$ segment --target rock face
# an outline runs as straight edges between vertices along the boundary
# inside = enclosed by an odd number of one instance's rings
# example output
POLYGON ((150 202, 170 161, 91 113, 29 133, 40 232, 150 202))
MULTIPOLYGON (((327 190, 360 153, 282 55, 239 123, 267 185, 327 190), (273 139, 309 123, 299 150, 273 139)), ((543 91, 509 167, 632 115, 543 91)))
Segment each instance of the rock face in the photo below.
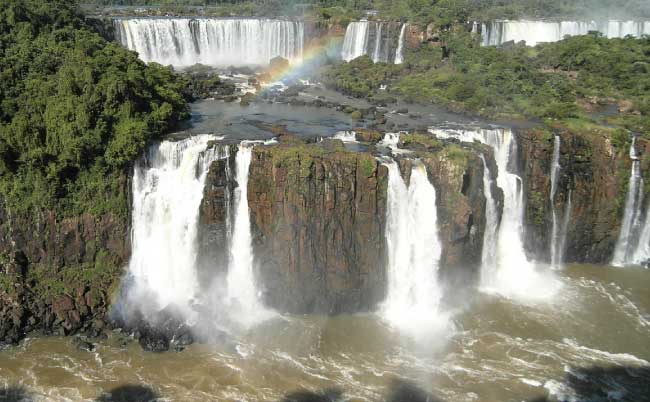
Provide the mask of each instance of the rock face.
MULTIPOLYGON (((70 334, 82 330, 94 331, 103 328, 103 320, 107 311, 112 289, 117 285, 130 254, 128 217, 109 214, 97 216, 86 214, 59 219, 52 211, 39 211, 29 216, 15 216, 4 204, 0 203, 0 288, 0 343, 11 343, 17 341, 28 331, 41 330, 46 333, 70 334)), ((128 181, 125 176, 122 189, 123 195, 128 194, 128 181)))
POLYGON ((199 210, 198 259, 197 264, 200 276, 207 280, 201 280, 200 283, 208 285, 215 272, 222 274, 227 272, 229 257, 229 249, 230 229, 229 225, 232 208, 233 192, 236 186, 236 182, 233 177, 235 170, 235 157, 237 150, 237 145, 231 145, 228 150, 230 157, 226 159, 219 159, 213 162, 206 177, 203 199, 199 210))
MULTIPOLYGON (((619 141, 613 144, 611 138, 617 138, 615 133, 592 130, 569 130, 561 127, 552 132, 537 130, 529 130, 519 134, 520 160, 526 195, 526 246, 528 254, 538 260, 545 261, 549 259, 550 242, 552 227, 552 206, 549 197, 551 187, 550 172, 552 159, 554 136, 559 135, 561 139, 560 156, 560 171, 554 205, 558 214, 562 217, 570 192, 572 204, 566 239, 565 261, 606 264, 611 260, 620 230, 631 167, 629 155, 629 139, 626 135, 618 136, 619 141)), ((639 138, 637 148, 642 157, 642 172, 649 172, 646 168, 650 162, 650 142, 639 138)))
POLYGON ((339 141, 332 141, 330 149, 320 144, 282 144, 271 146, 258 146, 254 148, 250 170, 248 193, 258 277, 262 285, 266 304, 281 311, 296 313, 326 313, 331 314, 372 310, 385 296, 385 226, 387 183, 387 169, 379 164, 371 154, 346 152, 339 141))
MULTIPOLYGON (((486 222, 485 210, 486 200, 483 189, 483 176, 484 168, 479 154, 484 154, 488 166, 493 176, 497 170, 491 149, 478 144, 460 146, 455 144, 449 144, 432 148, 431 139, 417 141, 417 136, 405 138, 409 148, 420 150, 415 155, 425 164, 430 181, 436 189, 439 232, 442 248, 440 266, 442 278, 455 285, 467 285, 478 281, 482 258, 483 239, 486 222), (428 144, 427 151, 422 151, 422 143, 428 144)), ((400 168, 407 184, 409 181, 413 155, 400 160, 400 168)), ((503 202, 503 193, 496 185, 496 177, 492 177, 492 192, 496 198, 499 212, 501 213, 503 202)))

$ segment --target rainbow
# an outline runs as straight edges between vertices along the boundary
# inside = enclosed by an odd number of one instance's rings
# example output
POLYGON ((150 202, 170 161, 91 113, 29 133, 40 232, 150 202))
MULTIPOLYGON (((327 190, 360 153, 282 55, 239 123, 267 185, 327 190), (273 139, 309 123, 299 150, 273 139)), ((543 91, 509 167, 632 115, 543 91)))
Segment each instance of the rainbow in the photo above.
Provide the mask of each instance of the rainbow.
POLYGON ((286 68, 280 68, 270 69, 266 71, 261 80, 263 89, 288 79, 295 79, 306 76, 320 65, 322 65, 328 58, 337 57, 340 50, 342 39, 341 37, 328 37, 318 42, 314 41, 308 45, 304 50, 301 58, 293 61, 286 68))

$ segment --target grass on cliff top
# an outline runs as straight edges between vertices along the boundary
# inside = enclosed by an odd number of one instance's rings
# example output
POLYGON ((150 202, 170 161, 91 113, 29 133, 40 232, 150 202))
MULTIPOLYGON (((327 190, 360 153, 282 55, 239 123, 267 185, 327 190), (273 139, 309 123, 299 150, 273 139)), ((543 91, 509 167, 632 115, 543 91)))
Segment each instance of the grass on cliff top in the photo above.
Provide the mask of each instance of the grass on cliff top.
POLYGON ((274 167, 289 167, 289 173, 299 174, 302 177, 308 177, 311 173, 312 167, 316 159, 331 159, 355 168, 358 167, 363 175, 367 177, 372 176, 375 171, 377 166, 377 162, 373 156, 366 152, 347 151, 340 141, 331 141, 330 145, 321 143, 316 144, 298 143, 294 142, 290 143, 284 143, 255 147, 261 151, 270 153, 274 167))
POLYGON ((575 135, 581 136, 589 141, 593 141, 596 137, 608 139, 618 152, 622 151, 627 152, 631 143, 631 133, 625 129, 618 127, 611 127, 602 125, 587 119, 577 118, 567 119, 559 121, 553 121, 549 120, 544 123, 554 131, 567 131, 575 135))
POLYGON ((400 146, 408 149, 419 148, 423 148, 427 150, 437 150, 442 148, 443 146, 442 142, 431 135, 420 133, 411 133, 407 134, 400 135, 400 146))

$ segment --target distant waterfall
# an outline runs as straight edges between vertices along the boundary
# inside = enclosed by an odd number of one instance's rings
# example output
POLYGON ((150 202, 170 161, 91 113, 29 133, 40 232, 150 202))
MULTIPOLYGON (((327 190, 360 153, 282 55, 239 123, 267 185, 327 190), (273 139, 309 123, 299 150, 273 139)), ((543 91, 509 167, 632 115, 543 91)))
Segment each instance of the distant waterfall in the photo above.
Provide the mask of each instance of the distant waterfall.
POLYGON ((280 56, 292 62, 301 62, 304 40, 304 26, 302 22, 283 20, 261 19, 173 18, 124 18, 114 20, 117 38, 127 48, 138 52, 142 61, 184 67, 199 63, 212 66, 267 65, 272 58, 280 56))
POLYGON ((395 33, 390 31, 394 23, 383 22, 357 21, 349 24, 346 30, 341 54, 341 58, 346 61, 350 61, 364 55, 369 55, 374 62, 389 62, 393 57, 395 33))
MULTIPOLYGON (((643 179, 641 173, 641 162, 636 152, 636 138, 633 138, 629 153, 632 163, 632 167, 626 199, 623 221, 612 261, 612 265, 617 266, 623 266, 636 263, 635 256, 636 246, 639 245, 645 249, 646 245, 639 243, 638 237, 640 232, 643 198, 643 179)), ((646 222, 643 232, 650 222, 646 222)), ((641 252, 637 253, 640 257, 641 252)))
POLYGON ((557 215, 555 207, 555 197, 557 190, 557 181, 561 168, 559 161, 561 141, 559 134, 554 137, 553 157, 552 157, 550 174, 551 178, 551 188, 549 196, 552 213, 552 227, 550 245, 551 265, 555 268, 559 268, 561 264, 561 252, 558 252, 559 246, 557 215))
POLYGON ((133 177, 132 254, 128 270, 131 287, 127 294, 138 307, 145 306, 152 311, 157 311, 171 305, 187 310, 192 303, 197 289, 197 274, 196 270, 198 222, 199 208, 202 199, 206 174, 211 164, 215 159, 228 157, 227 147, 206 149, 209 141, 216 138, 209 135, 200 135, 179 141, 164 141, 150 148, 144 158, 136 164, 133 177))
POLYGON ((373 61, 377 61, 381 59, 382 41, 381 39, 382 37, 383 24, 378 24, 377 27, 374 52, 372 57, 373 61))
POLYGON ((544 298, 554 293, 560 284, 552 277, 544 278, 536 270, 534 263, 527 258, 524 246, 524 198, 522 181, 518 175, 510 171, 509 166, 510 161, 516 159, 516 143, 512 132, 507 129, 488 129, 466 130, 432 129, 429 131, 439 138, 456 138, 465 142, 478 141, 493 147, 498 170, 497 184, 504 191, 504 205, 496 245, 496 270, 493 266, 487 265, 482 266, 482 286, 489 290, 495 291, 506 296, 511 296, 521 298, 544 298))
POLYGON ((399 328, 416 333, 442 329, 444 322, 440 315, 441 291, 438 280, 438 271, 442 248, 438 235, 436 197, 435 189, 428 179, 425 166, 418 162, 412 167, 409 186, 404 182, 397 163, 392 161, 386 164, 389 173, 387 219, 386 234, 388 253, 388 294, 382 310, 385 317, 399 328))
MULTIPOLYGON (((539 43, 560 41, 566 36, 584 35, 591 31, 598 31, 608 38, 622 38, 629 35, 639 38, 643 35, 650 34, 650 21, 563 21, 559 22, 535 20, 520 20, 518 21, 496 21, 481 25, 482 41, 483 46, 497 46, 509 41, 519 42, 524 40, 528 46, 534 46, 539 43)), ((474 26, 474 32, 478 31, 478 25, 474 26)))
POLYGON ((339 131, 332 137, 335 139, 341 140, 343 142, 357 142, 356 139, 356 132, 354 131, 339 131))
POLYGON ((396 52, 395 61, 394 59, 394 64, 402 64, 404 60, 404 45, 406 33, 407 24, 403 24, 401 28, 398 42, 398 46, 396 52))
POLYGON ((365 54, 368 42, 369 24, 371 23, 363 21, 361 22, 351 22, 348 26, 346 30, 341 56, 343 60, 350 61, 365 54))

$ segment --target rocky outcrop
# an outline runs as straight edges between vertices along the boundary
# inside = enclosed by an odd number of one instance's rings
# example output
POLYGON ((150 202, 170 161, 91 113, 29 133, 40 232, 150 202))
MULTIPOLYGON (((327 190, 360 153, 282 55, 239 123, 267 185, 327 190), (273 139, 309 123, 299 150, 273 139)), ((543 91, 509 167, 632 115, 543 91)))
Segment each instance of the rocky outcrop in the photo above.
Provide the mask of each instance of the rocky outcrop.
MULTIPOLYGON (((566 238, 565 262, 607 263, 611 260, 621 226, 631 167, 629 155, 630 135, 603 128, 570 129, 565 127, 557 127, 552 130, 532 129, 519 133, 520 167, 524 181, 526 200, 526 248, 529 255, 540 261, 549 261, 552 224, 552 207, 549 195, 551 187, 550 175, 552 159, 554 136, 559 135, 561 139, 560 156, 560 171, 554 205, 559 217, 563 216, 568 198, 571 193, 571 211, 566 238)), ((650 164, 650 142, 639 138, 637 148, 643 156, 643 166, 650 164)), ((642 172, 649 172, 643 167, 642 172)))
MULTIPOLYGON (((38 330, 48 333, 70 334, 84 329, 94 334, 102 330, 112 291, 116 288, 130 254, 128 217, 111 214, 96 215, 86 214, 60 218, 50 211, 37 211, 30 215, 14 215, 3 202, 0 206, 0 343, 14 343, 29 331, 38 330)), ((124 178, 121 197, 128 193, 128 181, 124 178)))
POLYGON ((485 210, 486 200, 483 189, 483 175, 484 169, 480 154, 485 155, 486 162, 493 177, 492 192, 496 198, 500 215, 503 203, 503 193, 496 185, 496 176, 497 168, 490 148, 479 144, 443 144, 434 138, 423 134, 406 136, 401 140, 406 147, 417 150, 416 155, 409 155, 400 159, 400 169, 408 183, 414 156, 425 164, 430 181, 436 188, 439 234, 442 245, 442 254, 440 264, 442 277, 456 285, 468 285, 478 280, 482 257, 483 240, 486 222, 485 210))
POLYGON ((371 154, 346 152, 339 141, 327 141, 320 144, 283 144, 254 147, 250 171, 248 194, 258 275, 266 304, 281 311, 296 313, 335 313, 371 310, 385 297, 385 232, 387 169, 379 164, 371 154))
POLYGON ((206 178, 203 198, 199 212, 198 257, 197 265, 200 275, 204 280, 199 281, 207 287, 210 283, 209 279, 216 273, 222 274, 227 272, 229 257, 230 228, 229 224, 232 210, 233 193, 236 185, 233 175, 235 171, 235 157, 237 150, 237 145, 230 145, 228 149, 229 158, 213 161, 206 178))

